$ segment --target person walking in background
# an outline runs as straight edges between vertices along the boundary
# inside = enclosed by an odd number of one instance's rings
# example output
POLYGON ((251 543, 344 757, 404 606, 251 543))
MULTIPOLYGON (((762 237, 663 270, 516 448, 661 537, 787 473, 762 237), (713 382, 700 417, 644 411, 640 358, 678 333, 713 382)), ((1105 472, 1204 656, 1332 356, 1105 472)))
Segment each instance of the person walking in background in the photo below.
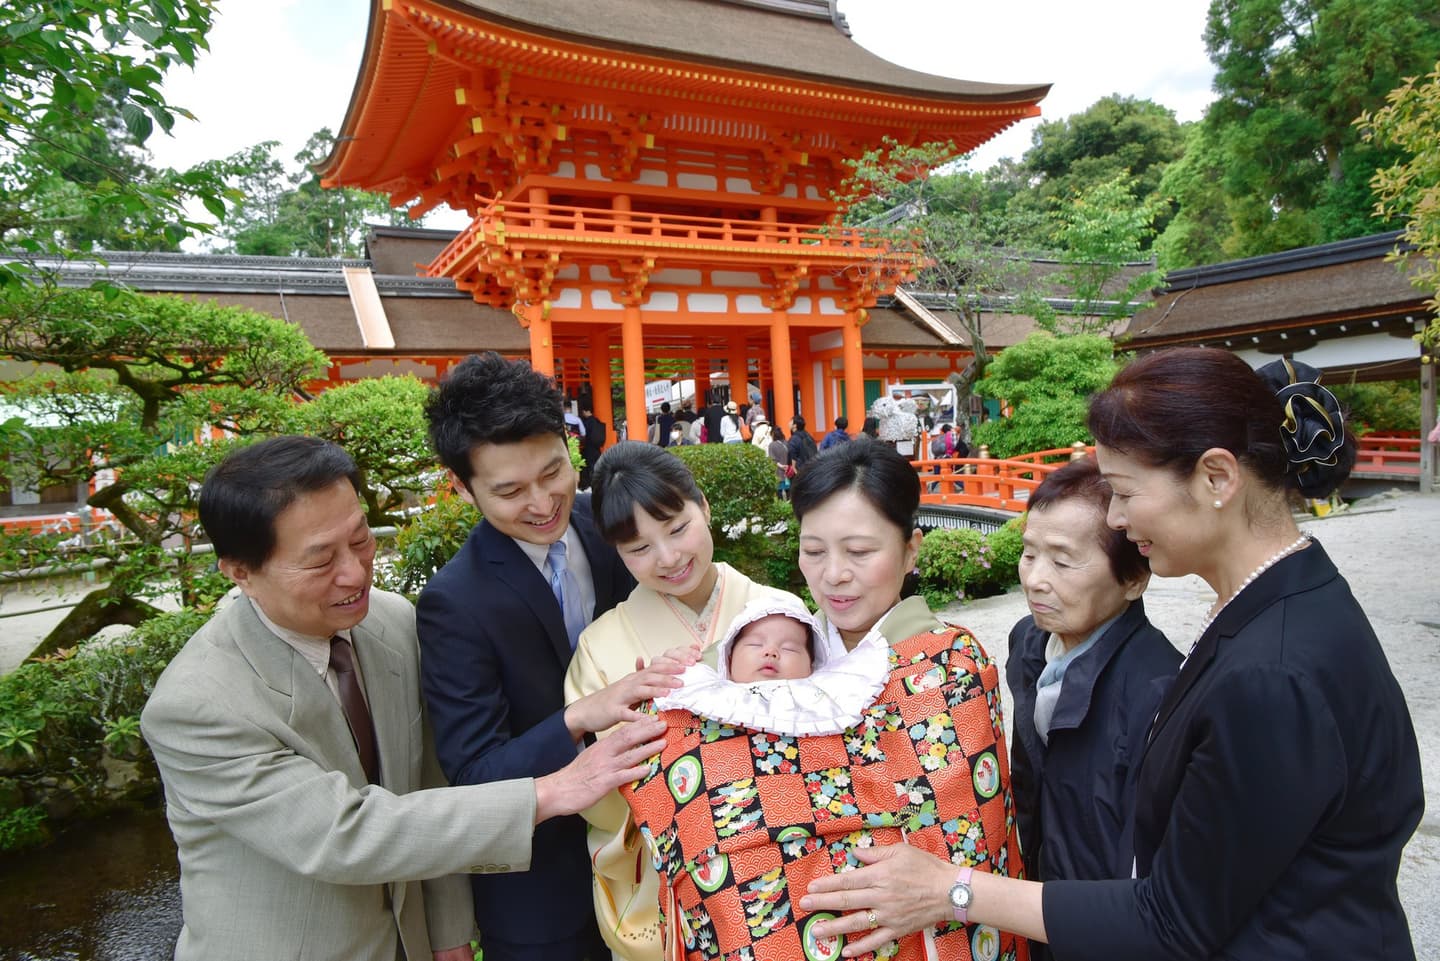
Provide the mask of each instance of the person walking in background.
POLYGON ((823 452, 840 444, 849 443, 852 439, 847 431, 848 425, 848 417, 840 416, 834 419, 834 429, 827 434, 819 445, 819 450, 823 452))
POLYGON ((1049 943, 1056 957, 1079 960, 1224 957, 1236 961, 1357 957, 1372 954, 1405 961, 1416 957, 1395 882, 1403 850, 1420 822, 1424 801, 1418 745, 1403 694, 1366 616, 1320 543, 1297 529, 1291 498, 1327 496, 1348 477, 1356 452, 1338 403, 1306 365, 1283 359, 1256 370, 1225 349, 1179 348, 1148 354, 1125 367, 1091 403, 1088 422, 1101 472, 1112 491, 1106 522, 1134 543, 1158 576, 1200 575, 1217 597, 1151 723, 1137 771, 1132 835, 1118 862, 1131 865, 1126 879, 1102 881, 1023 881, 986 875, 956 878, 953 865, 901 846, 857 855, 867 866, 814 882, 801 908, 852 912, 816 927, 820 936, 846 935, 846 952, 872 951, 897 933, 951 919, 955 913, 1049 943))
POLYGON ((716 400, 705 407, 702 418, 705 428, 705 443, 718 444, 722 442, 721 427, 725 412, 721 405, 716 400))
POLYGON ((793 475, 790 465, 789 449, 783 430, 777 426, 771 426, 771 438, 765 449, 769 457, 775 462, 777 471, 777 492, 781 499, 787 499, 790 486, 790 480, 793 475))
MULTIPOLYGON (((477 784, 555 771, 574 758, 579 741, 614 704, 601 697, 564 704, 564 677, 581 630, 631 592, 633 579, 595 529, 588 494, 579 495, 564 438, 559 393, 552 381, 523 362, 511 362, 492 352, 464 360, 432 391, 426 410, 431 443, 461 497, 478 508, 483 517, 454 558, 429 580, 417 604, 424 695, 434 724, 437 756, 451 783, 477 784)), ((572 817, 551 821, 536 832, 531 871, 506 878, 476 877, 473 885, 476 916, 487 961, 578 961, 605 955, 592 908, 584 819, 572 817)))
POLYGON ((588 489, 594 465, 602 454, 607 438, 607 429, 605 424, 594 415, 592 404, 583 404, 580 409, 581 421, 585 428, 580 441, 580 450, 582 458, 582 466, 579 483, 580 489, 588 489))
POLYGON ((741 429, 742 421, 737 403, 732 400, 727 403, 724 408, 724 415, 721 419, 720 424, 721 442, 727 444, 743 442, 744 438, 741 429))
POLYGON ((787 451, 792 471, 792 477, 804 468, 818 453, 817 445, 813 437, 806 429, 806 421, 802 415, 796 414, 790 421, 790 437, 787 443, 787 451))
POLYGON ((659 414, 656 420, 656 435, 659 446, 664 447, 669 446, 671 439, 671 431, 675 421, 669 401, 661 403, 659 414))
POLYGON ((762 397, 759 391, 751 390, 748 395, 749 405, 744 412, 747 425, 751 428, 752 435, 757 424, 763 421, 768 422, 768 418, 762 402, 762 397))
POLYGON ((141 715, 141 730, 155 758, 165 788, 166 814, 178 848, 183 923, 174 952, 178 961, 224 961, 288 957, 319 961, 470 960, 474 921, 466 873, 524 871, 532 862, 534 825, 587 806, 615 785, 630 781, 649 750, 642 725, 628 726, 603 745, 567 755, 542 776, 448 789, 434 755, 423 702, 414 609, 405 598, 372 587, 375 544, 359 498, 359 470, 344 449, 317 438, 285 435, 235 450, 210 471, 200 489, 198 512, 222 570, 240 592, 191 638, 164 671, 141 715))
POLYGON ((856 439, 879 440, 879 418, 872 416, 867 416, 862 423, 862 427, 860 432, 856 439))

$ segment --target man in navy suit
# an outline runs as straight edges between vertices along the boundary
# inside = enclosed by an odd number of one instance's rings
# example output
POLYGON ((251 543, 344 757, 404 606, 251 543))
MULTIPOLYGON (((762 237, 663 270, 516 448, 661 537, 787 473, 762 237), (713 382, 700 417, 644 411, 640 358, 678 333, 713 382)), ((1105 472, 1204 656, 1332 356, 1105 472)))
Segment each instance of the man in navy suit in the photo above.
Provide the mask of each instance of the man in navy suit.
MULTIPOLYGON (((441 766, 452 784, 475 784, 550 773, 574 759, 584 733, 605 729, 646 694, 642 681, 624 681, 566 708, 562 686, 579 628, 624 599, 635 584, 613 549, 602 542, 593 523, 588 494, 576 496, 577 477, 568 453, 561 395, 551 380, 524 363, 507 361, 492 352, 467 358, 433 391, 426 408, 431 442, 460 496, 477 507, 484 516, 455 557, 429 581, 417 604, 423 685, 441 766)), ((473 877, 476 916, 487 961, 603 961, 610 956, 595 924, 584 821, 576 816, 553 819, 535 830, 531 871, 500 880, 473 877)))

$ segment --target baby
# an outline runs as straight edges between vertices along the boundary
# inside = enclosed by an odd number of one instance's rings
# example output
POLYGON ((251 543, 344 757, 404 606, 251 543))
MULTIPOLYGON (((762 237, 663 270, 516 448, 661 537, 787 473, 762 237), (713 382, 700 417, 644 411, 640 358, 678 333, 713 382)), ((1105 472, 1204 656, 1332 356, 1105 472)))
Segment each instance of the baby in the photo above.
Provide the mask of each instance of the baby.
POLYGON ((737 682, 800 679, 811 675, 816 634, 808 616, 803 620, 786 611, 762 615, 742 625, 735 634, 729 650, 727 667, 730 680, 737 682))
MULTIPOLYGON (((694 663, 680 677, 681 686, 654 702, 659 711, 681 709, 726 723, 786 735, 836 733, 856 723, 878 694, 889 671, 888 648, 880 638, 847 652, 836 635, 827 636, 797 596, 779 593, 750 602, 738 614, 717 647, 716 667, 694 663)), ((688 649, 676 648, 663 655, 683 660, 688 649)))

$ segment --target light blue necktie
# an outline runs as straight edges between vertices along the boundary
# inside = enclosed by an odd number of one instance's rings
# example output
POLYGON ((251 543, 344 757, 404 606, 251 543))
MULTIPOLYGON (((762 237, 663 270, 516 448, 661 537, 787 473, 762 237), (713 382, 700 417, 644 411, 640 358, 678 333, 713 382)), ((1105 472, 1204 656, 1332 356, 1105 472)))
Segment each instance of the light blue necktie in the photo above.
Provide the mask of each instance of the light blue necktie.
POLYGON ((562 539, 550 545, 547 552, 547 563, 550 569, 549 581, 553 594, 560 605, 571 649, 575 650, 580 634, 586 626, 586 621, 579 586, 574 575, 568 570, 566 543, 562 539))

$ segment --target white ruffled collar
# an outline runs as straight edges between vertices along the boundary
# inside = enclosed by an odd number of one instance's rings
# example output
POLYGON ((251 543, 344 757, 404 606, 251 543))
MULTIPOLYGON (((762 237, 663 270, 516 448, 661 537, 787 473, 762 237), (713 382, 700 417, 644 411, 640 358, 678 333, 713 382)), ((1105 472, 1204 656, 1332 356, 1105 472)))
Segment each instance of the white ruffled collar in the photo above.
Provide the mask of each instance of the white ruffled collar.
POLYGON ((681 676, 683 686, 654 701, 658 710, 684 710, 731 725, 788 736, 836 734, 856 725, 884 687, 890 672, 890 646, 878 629, 873 629, 850 651, 828 660, 805 679, 739 682, 723 679, 716 669, 701 663, 690 666, 681 676))

